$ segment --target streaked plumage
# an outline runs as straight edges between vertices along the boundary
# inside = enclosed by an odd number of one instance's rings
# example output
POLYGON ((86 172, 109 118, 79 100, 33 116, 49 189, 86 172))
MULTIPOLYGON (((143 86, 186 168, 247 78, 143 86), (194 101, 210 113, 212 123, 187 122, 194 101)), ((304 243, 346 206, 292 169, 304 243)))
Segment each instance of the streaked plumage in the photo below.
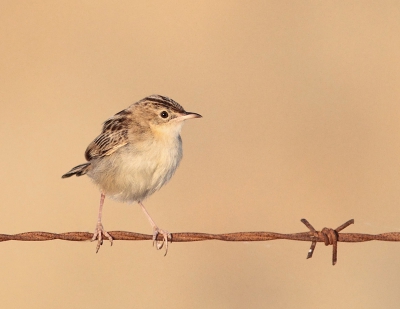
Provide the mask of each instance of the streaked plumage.
MULTIPOLYGON (((159 189, 172 177, 182 158, 182 144, 180 133, 184 119, 202 117, 198 114, 186 112, 181 105, 169 98, 158 95, 152 95, 137 102, 116 114, 104 122, 101 134, 90 143, 85 152, 85 157, 88 162, 77 166, 61 177, 66 178, 73 175, 80 176, 87 174, 99 187, 103 195, 124 202, 141 202, 147 197, 159 189)), ((101 219, 101 208, 99 218, 101 219)))

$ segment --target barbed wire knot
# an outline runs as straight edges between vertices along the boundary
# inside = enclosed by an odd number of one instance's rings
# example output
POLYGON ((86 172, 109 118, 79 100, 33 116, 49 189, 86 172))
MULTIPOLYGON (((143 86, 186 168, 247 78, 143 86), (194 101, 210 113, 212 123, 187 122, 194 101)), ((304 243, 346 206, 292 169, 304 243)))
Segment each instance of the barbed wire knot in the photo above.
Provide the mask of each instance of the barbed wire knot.
POLYGON ((331 245, 333 246, 332 259, 332 265, 335 265, 337 261, 337 243, 339 239, 339 232, 350 225, 354 223, 354 219, 349 220, 337 228, 336 229, 328 228, 324 227, 321 231, 316 231, 314 227, 305 219, 301 219, 301 222, 306 225, 306 226, 310 231, 310 235, 313 240, 307 255, 307 259, 311 258, 315 250, 316 245, 318 241, 324 242, 326 246, 331 245))

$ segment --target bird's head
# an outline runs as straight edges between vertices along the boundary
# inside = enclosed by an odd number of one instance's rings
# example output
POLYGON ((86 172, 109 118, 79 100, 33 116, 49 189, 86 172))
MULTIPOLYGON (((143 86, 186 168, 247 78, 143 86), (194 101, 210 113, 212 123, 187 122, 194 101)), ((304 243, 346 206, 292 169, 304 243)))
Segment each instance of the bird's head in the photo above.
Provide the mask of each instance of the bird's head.
POLYGON ((161 137, 176 137, 180 132, 183 124, 185 120, 195 118, 201 118, 201 115, 193 112, 186 112, 182 106, 173 100, 167 97, 158 95, 152 95, 143 99, 137 103, 137 111, 142 115, 140 115, 144 120, 148 122, 149 126, 154 134, 161 137))

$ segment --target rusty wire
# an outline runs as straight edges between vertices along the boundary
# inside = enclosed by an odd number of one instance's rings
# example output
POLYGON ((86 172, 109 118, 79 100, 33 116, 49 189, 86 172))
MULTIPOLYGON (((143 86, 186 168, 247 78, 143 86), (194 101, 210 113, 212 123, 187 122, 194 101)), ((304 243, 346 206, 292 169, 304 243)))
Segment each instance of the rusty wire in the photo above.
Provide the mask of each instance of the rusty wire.
MULTIPOLYGON (((307 259, 313 256, 317 242, 323 242, 326 246, 333 245, 332 264, 335 265, 337 261, 337 242, 362 242, 374 240, 383 241, 400 241, 400 232, 391 232, 373 235, 369 234, 353 233, 338 233, 343 229, 354 223, 354 219, 347 221, 336 229, 324 228, 320 231, 316 231, 312 225, 305 219, 301 219, 301 222, 306 225, 310 231, 306 232, 287 234, 268 232, 243 232, 220 234, 196 233, 187 232, 181 233, 171 233, 171 242, 186 242, 210 240, 233 241, 265 241, 281 239, 300 241, 311 241, 311 246, 308 252, 307 259)), ((27 232, 13 235, 0 234, 0 242, 13 240, 22 241, 44 241, 57 239, 71 241, 88 241, 92 239, 93 233, 83 232, 49 233, 50 232, 27 232)), ((121 231, 108 232, 114 240, 152 240, 152 235, 121 231)), ((159 235, 158 241, 163 237, 159 235)))

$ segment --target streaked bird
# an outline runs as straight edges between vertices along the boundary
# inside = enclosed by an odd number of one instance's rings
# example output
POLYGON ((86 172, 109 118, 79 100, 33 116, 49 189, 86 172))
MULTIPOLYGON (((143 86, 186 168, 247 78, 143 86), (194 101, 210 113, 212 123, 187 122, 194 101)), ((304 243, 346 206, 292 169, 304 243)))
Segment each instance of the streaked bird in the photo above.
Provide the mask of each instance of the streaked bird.
POLYGON ((169 232, 159 229, 143 205, 145 199, 163 186, 172 177, 182 158, 182 142, 180 134, 184 121, 188 119, 202 117, 201 115, 191 112, 186 112, 183 107, 173 100, 167 97, 159 95, 151 95, 133 104, 126 109, 119 112, 104 122, 101 134, 90 143, 85 152, 86 163, 78 165, 62 176, 63 179, 74 175, 79 176, 88 175, 100 189, 101 194, 98 218, 92 241, 97 240, 96 253, 103 242, 103 236, 108 238, 112 244, 113 239, 102 226, 102 211, 105 197, 128 203, 138 202, 153 228, 153 246, 156 242, 156 248, 161 249, 165 243, 167 255, 169 232), (156 240, 159 233, 164 238, 160 243, 156 240))

